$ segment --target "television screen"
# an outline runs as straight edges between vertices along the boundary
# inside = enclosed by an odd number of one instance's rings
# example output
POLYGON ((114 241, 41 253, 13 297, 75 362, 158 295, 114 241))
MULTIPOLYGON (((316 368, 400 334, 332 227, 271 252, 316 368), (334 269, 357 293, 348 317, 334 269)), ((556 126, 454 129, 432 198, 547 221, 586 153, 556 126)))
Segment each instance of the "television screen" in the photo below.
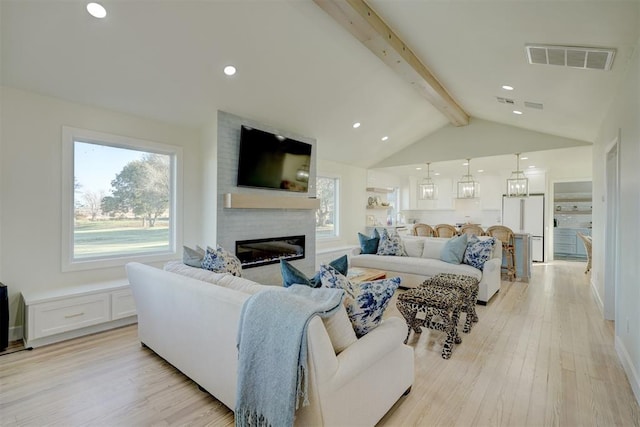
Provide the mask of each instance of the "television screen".
POLYGON ((299 192, 308 192, 309 169, 311 160, 311 145, 309 144, 243 125, 241 131, 238 171, 238 186, 278 189, 299 192))

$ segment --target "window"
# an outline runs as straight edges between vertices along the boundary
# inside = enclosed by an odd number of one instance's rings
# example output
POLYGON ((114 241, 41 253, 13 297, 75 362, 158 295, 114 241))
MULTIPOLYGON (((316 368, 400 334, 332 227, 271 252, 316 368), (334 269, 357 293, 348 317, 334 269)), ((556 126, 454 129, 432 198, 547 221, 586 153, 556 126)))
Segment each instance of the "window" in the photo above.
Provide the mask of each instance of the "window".
POLYGON ((338 211, 339 189, 339 178, 317 176, 316 181, 316 186, 317 196, 320 201, 320 206, 316 212, 316 236, 319 238, 325 238, 336 237, 339 235, 338 224, 338 211))
POLYGON ((179 148, 151 142, 126 138, 84 130, 64 127, 63 174, 63 271, 121 265, 134 259, 141 261, 152 261, 166 259, 176 253, 177 225, 176 209, 178 168, 181 153, 179 148))

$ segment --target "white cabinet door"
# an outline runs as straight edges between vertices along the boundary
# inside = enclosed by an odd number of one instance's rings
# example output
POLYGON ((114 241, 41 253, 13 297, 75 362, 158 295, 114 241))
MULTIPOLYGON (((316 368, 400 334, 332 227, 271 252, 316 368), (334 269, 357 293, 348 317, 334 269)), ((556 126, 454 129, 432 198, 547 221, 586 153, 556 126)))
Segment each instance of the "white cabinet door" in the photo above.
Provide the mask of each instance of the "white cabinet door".
POLYGON ((522 231, 521 224, 521 200, 525 199, 517 198, 503 197, 503 215, 502 224, 507 227, 511 229, 514 233, 518 233, 522 231))
POLYGON ((524 199, 524 213, 523 218, 524 222, 524 226, 523 230, 529 233, 533 236, 543 236, 544 232, 544 196, 531 196, 528 198, 524 199))

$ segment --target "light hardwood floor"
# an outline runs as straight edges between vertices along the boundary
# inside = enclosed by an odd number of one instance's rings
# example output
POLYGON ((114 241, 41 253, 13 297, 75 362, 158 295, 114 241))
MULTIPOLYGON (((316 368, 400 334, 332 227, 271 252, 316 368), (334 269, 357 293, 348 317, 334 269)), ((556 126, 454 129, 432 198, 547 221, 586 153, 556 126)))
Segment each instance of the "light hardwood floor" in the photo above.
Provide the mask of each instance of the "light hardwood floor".
MULTIPOLYGON (((583 263, 556 262, 545 265, 534 265, 532 282, 503 282, 501 290, 487 306, 478 306, 479 321, 469 334, 462 334, 463 343, 455 347, 451 359, 443 360, 440 356, 444 335, 440 332, 425 330, 420 336, 410 335, 409 344, 415 348, 416 379, 410 394, 399 401, 381 421, 379 425, 460 426, 543 426, 640 426, 640 410, 614 350, 612 323, 603 320, 594 302, 583 263)), ((0 425, 124 425, 233 425, 233 413, 212 397, 198 390, 196 384, 137 342, 135 325, 108 332, 0 357, 0 425)), ((398 314, 393 304, 386 315, 398 314)))

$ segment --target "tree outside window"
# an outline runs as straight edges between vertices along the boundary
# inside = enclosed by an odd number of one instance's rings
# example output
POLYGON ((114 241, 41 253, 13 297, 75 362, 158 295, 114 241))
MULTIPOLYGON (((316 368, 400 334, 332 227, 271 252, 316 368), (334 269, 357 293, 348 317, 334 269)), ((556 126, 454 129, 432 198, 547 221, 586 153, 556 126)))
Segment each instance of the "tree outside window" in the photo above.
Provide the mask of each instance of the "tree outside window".
POLYGON ((78 260, 137 254, 150 254, 169 251, 171 247, 171 200, 172 190, 171 155, 76 140, 74 144, 74 182, 73 259, 78 260))
POLYGON ((320 201, 320 206, 316 211, 316 236, 319 238, 338 237, 338 208, 339 178, 317 176, 316 180, 316 187, 317 197, 320 201))

